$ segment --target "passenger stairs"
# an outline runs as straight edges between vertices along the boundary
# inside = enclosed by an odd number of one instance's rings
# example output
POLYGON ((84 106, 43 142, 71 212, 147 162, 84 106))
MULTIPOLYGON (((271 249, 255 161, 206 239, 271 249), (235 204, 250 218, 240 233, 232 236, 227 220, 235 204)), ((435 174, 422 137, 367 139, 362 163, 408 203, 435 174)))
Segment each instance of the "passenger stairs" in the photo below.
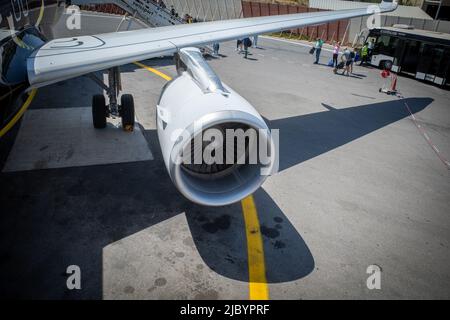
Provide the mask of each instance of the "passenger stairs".
POLYGON ((135 17, 151 27, 157 27, 175 25, 184 23, 183 19, 176 14, 172 14, 171 10, 158 4, 152 0, 72 0, 71 3, 75 5, 105 5, 105 6, 113 4, 122 9, 130 15, 135 17))
MULTIPOLYGON (((176 13, 171 12, 171 10, 164 6, 162 6, 155 1, 151 0, 72 0, 72 4, 84 6, 93 5, 100 5, 100 11, 103 5, 107 8, 112 4, 126 12, 129 15, 138 19, 150 27, 158 27, 182 24, 186 22, 176 13)), ((214 56, 214 51, 211 45, 204 45, 199 48, 204 54, 214 56)), ((104 10, 108 13, 108 10, 104 10)), ((119 24, 118 31, 120 26, 119 24)))
POLYGON ((153 27, 169 26, 170 25, 182 24, 183 20, 179 16, 171 14, 170 10, 159 5, 155 2, 151 0, 108 0, 111 2, 122 8, 130 14, 139 18, 144 22, 150 26, 153 27))

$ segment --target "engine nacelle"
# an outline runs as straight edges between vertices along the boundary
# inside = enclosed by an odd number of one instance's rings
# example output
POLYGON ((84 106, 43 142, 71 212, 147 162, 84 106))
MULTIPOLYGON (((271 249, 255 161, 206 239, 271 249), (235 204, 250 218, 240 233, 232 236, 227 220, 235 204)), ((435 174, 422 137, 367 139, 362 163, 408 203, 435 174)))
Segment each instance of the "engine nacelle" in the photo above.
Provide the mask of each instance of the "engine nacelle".
POLYGON ((159 141, 166 167, 172 180, 180 192, 191 201, 204 205, 219 206, 234 203, 251 194, 259 188, 273 169, 276 152, 268 127, 262 118, 250 103, 230 88, 222 83, 203 58, 197 48, 186 48, 180 52, 181 61, 176 64, 180 75, 165 86, 157 105, 157 124, 159 141), (229 129, 246 131, 253 128, 257 139, 246 139, 244 144, 226 144, 225 136, 229 129), (211 162, 201 156, 201 162, 196 161, 198 154, 203 155, 210 142, 215 142, 224 162, 211 162), (210 128, 225 135, 223 140, 205 142, 203 138, 210 128), (259 152, 261 146, 265 146, 265 158, 263 162, 259 155, 256 162, 249 161, 251 152, 259 152), (243 155, 246 161, 237 161, 238 155, 243 155))

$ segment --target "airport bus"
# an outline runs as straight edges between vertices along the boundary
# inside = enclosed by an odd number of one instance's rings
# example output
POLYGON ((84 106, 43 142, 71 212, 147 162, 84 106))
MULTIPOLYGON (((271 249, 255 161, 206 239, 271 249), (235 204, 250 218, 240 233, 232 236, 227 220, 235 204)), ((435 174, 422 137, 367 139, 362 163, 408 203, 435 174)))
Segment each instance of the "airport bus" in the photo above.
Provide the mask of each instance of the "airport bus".
POLYGON ((374 66, 382 68, 387 60, 393 63, 392 71, 409 75, 421 80, 431 82, 440 86, 446 86, 450 84, 450 34, 414 29, 408 26, 400 27, 386 27, 371 30, 366 41, 375 41, 370 63, 374 66))

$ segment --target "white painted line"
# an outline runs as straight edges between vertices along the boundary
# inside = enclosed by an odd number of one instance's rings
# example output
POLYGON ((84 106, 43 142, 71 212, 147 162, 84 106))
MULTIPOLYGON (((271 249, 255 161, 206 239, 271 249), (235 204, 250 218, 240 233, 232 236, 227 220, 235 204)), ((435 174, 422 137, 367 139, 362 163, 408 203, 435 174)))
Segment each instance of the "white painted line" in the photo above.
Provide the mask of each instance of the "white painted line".
POLYGON ((109 120, 106 129, 93 129, 91 108, 78 108, 42 109, 30 110, 24 115, 18 135, 3 170, 5 172, 21 171, 39 169, 72 167, 153 160, 152 154, 142 133, 136 124, 134 132, 126 132, 122 130, 119 119, 109 120))
POLYGON ((428 135, 423 128, 418 123, 408 104, 405 102, 404 104, 408 111, 410 115, 413 122, 418 129, 419 131, 425 139, 428 144, 429 144, 443 164, 447 167, 448 170, 450 170, 450 162, 444 157, 428 135))

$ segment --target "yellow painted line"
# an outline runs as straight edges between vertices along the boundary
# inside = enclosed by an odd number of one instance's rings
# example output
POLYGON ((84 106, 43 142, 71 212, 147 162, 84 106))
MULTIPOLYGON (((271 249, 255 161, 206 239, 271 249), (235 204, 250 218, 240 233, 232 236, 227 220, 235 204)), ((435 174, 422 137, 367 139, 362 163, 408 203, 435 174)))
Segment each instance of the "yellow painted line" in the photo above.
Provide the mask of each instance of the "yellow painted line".
POLYGON ((0 130, 0 137, 1 137, 8 132, 21 117, 30 105, 34 98, 37 92, 37 89, 32 89, 32 91, 30 92, 28 97, 25 102, 19 110, 7 125, 0 130))
MULTIPOLYGON (((241 201, 244 218, 246 233, 249 276, 249 300, 269 300, 269 291, 266 276, 263 244, 258 217, 256 206, 252 194, 241 201)), ((158 70, 147 66, 139 62, 135 62, 133 63, 163 78, 168 81, 172 80, 172 78, 158 70)))
POLYGON ((41 5, 38 18, 35 25, 37 27, 39 26, 43 18, 45 7, 44 0, 41 0, 41 5))
POLYGON ((139 62, 134 62, 134 64, 151 72, 159 76, 168 81, 171 81, 172 79, 171 77, 163 73, 158 70, 145 65, 139 62))
POLYGON ((249 296, 250 300, 269 300, 269 291, 266 277, 264 253, 263 245, 257 211, 252 194, 241 201, 244 218, 246 229, 249 277, 249 296))

